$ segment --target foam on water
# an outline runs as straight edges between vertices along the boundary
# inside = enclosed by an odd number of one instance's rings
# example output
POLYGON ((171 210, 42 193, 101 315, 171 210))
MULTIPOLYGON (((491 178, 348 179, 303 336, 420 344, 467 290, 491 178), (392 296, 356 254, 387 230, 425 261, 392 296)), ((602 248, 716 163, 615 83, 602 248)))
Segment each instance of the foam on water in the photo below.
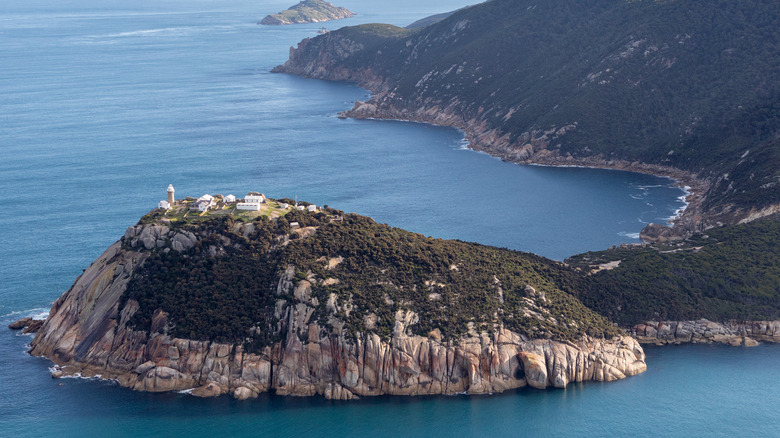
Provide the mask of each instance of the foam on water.
POLYGON ((26 317, 30 317, 38 320, 47 318, 49 314, 49 308, 39 308, 41 307, 31 309, 14 311, 1 315, 0 314, 0 318, 16 317, 19 319, 26 317))

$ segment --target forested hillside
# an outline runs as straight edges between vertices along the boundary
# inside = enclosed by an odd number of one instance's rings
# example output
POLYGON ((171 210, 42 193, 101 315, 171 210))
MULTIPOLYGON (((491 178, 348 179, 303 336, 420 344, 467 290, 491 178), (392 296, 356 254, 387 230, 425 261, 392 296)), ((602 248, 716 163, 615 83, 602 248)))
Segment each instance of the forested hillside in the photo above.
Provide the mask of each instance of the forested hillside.
POLYGON ((640 247, 633 246, 583 254, 571 258, 566 261, 586 273, 593 268, 608 262, 621 262, 614 269, 602 270, 585 278, 583 284, 575 289, 575 294, 588 306, 624 326, 628 326, 650 320, 689 320, 705 318, 715 321, 738 320, 773 320, 780 319, 780 237, 780 221, 763 220, 746 224, 709 230, 704 234, 699 234, 684 242, 677 242, 640 247))
POLYGON ((516 162, 547 162, 553 157, 598 158, 607 166, 615 159, 681 169, 706 181, 709 191, 702 211, 709 224, 734 223, 759 209, 780 203, 780 143, 780 3, 771 0, 659 1, 577 0, 495 0, 457 11, 442 21, 414 30, 372 25, 342 29, 301 43, 288 62, 276 70, 314 77, 355 81, 377 92, 361 115, 415 119, 458 126, 471 134, 472 146, 516 162))

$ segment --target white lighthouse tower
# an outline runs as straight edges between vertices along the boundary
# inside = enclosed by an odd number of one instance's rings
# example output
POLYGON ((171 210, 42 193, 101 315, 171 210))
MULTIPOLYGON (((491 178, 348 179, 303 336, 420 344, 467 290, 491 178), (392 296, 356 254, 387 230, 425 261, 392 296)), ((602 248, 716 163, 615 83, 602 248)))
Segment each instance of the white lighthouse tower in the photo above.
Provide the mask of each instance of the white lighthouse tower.
POLYGON ((175 201, 174 194, 174 187, 170 183, 167 189, 167 201, 171 207, 174 203, 174 199, 175 201))

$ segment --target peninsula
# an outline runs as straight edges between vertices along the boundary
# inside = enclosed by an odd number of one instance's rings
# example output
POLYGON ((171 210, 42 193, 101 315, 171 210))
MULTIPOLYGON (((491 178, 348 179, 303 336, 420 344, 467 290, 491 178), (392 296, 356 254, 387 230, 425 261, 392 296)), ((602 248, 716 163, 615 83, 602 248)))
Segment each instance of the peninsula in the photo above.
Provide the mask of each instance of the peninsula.
POLYGON ((192 395, 213 396, 228 393, 242 400, 266 391, 299 396, 318 395, 336 399, 385 394, 413 395, 498 392, 518 387, 565 387, 569 382, 617 380, 646 370, 642 347, 605 318, 586 308, 571 292, 573 272, 561 264, 530 254, 469 243, 434 239, 377 223, 369 218, 287 199, 273 200, 254 192, 242 199, 222 195, 174 200, 171 186, 168 200, 144 217, 82 273, 69 290, 56 301, 32 343, 31 354, 50 358, 57 366, 53 375, 101 376, 140 391, 192 390, 192 395))
POLYGON ((331 3, 321 0, 304 0, 288 9, 275 14, 268 15, 261 20, 259 24, 268 25, 281 25, 322 22, 347 18, 354 16, 355 14, 345 8, 336 6, 331 3))

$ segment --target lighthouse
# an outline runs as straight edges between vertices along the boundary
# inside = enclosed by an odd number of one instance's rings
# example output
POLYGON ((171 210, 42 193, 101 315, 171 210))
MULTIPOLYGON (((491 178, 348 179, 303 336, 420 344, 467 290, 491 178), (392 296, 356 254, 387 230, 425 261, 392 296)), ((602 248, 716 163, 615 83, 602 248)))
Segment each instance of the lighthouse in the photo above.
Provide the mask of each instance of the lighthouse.
POLYGON ((172 206, 174 203, 175 198, 174 197, 174 187, 170 183, 167 189, 167 200, 168 204, 172 206))

